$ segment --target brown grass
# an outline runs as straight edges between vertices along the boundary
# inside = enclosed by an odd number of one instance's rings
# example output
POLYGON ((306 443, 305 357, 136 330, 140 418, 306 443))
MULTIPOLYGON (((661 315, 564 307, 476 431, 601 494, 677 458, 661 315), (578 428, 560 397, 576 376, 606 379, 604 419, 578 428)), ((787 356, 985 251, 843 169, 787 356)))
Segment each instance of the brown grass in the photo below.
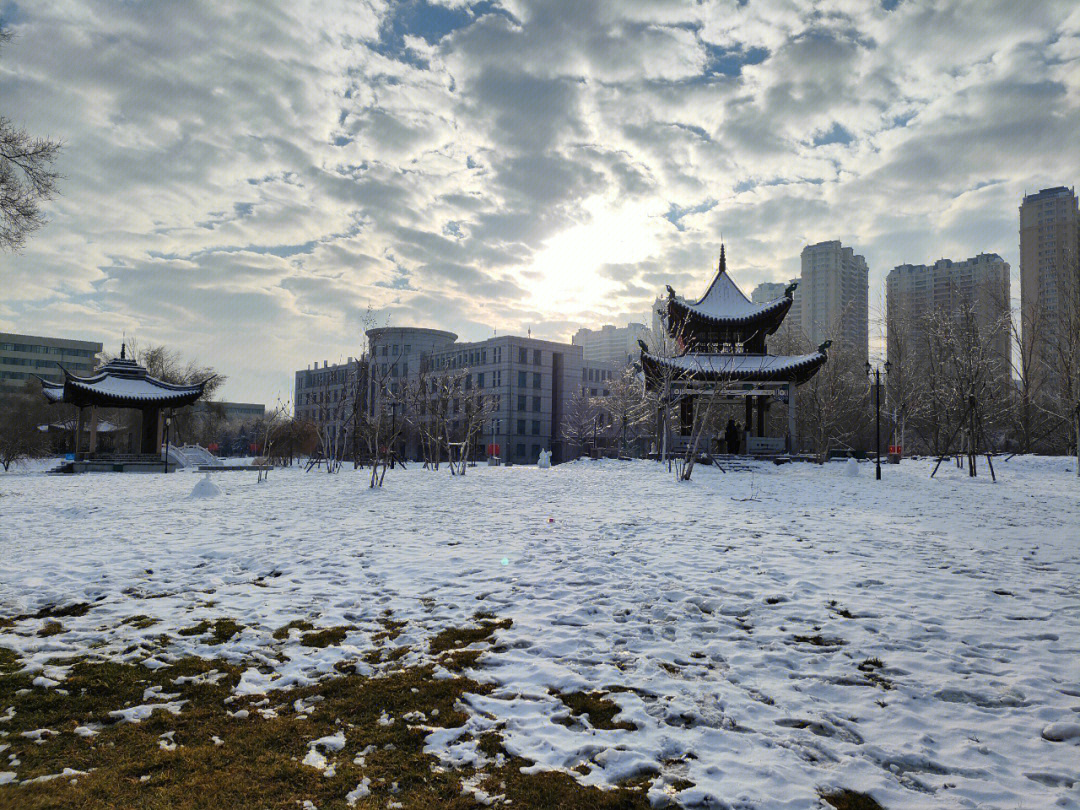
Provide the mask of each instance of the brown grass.
POLYGON ((844 789, 836 791, 823 791, 819 793, 822 799, 837 810, 884 810, 883 806, 867 794, 844 789))
MULTIPOLYGON (((615 810, 647 808, 642 781, 609 791, 581 786, 565 773, 523 774, 519 770, 530 762, 507 755, 497 734, 485 733, 480 748, 490 757, 502 756, 479 774, 472 769, 446 770, 422 749, 431 727, 458 727, 467 719, 455 707, 464 693, 486 694, 491 687, 463 677, 435 679, 430 666, 385 672, 370 679, 355 674, 331 678, 308 688, 232 700, 231 691, 244 667, 217 660, 189 658, 153 672, 137 664, 76 661, 63 685, 68 694, 30 686, 31 675, 17 673, 16 654, 0 647, 0 706, 16 706, 16 715, 4 725, 11 754, 21 761, 17 777, 22 781, 72 768, 90 773, 33 784, 10 784, 0 788, 0 807, 101 809, 118 807, 192 809, 206 807, 210 796, 216 808, 294 808, 309 800, 324 810, 347 807, 343 797, 367 776, 372 794, 354 805, 361 810, 386 807, 391 799, 409 810, 438 807, 459 810, 477 807, 471 796, 462 794, 462 778, 479 777, 481 789, 510 800, 513 807, 615 810), (158 711, 140 723, 119 723, 110 711, 143 703, 144 690, 155 686, 185 702, 179 715, 158 711), (331 778, 302 763, 310 740, 344 731, 347 746, 340 752, 325 752, 337 771, 331 778), (222 673, 217 683, 174 683, 175 678, 210 672, 222 673), (58 732, 38 744, 19 733, 44 728, 58 732), (77 725, 100 725, 97 735, 86 738, 74 734, 77 725), (428 718, 417 726, 402 718, 414 710, 428 718), (177 748, 166 751, 159 743, 168 731, 177 748), (358 765, 353 759, 368 746, 374 746, 358 765), (384 712, 395 721, 386 726, 378 722, 384 712), (244 709, 248 717, 229 716, 244 709)), ((591 715, 604 703, 585 702, 591 715)))

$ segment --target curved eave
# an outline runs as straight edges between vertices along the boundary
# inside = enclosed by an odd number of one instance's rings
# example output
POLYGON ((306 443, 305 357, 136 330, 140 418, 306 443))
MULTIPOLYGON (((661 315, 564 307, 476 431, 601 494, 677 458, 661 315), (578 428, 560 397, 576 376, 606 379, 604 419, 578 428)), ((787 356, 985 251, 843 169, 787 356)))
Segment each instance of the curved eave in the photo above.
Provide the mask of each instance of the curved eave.
POLYGON ((697 321, 707 326, 738 329, 753 327, 764 330, 766 334, 773 334, 781 325, 793 302, 792 297, 784 296, 771 302, 764 304, 756 311, 739 316, 721 317, 704 312, 695 305, 673 298, 668 301, 669 315, 673 321, 697 321))
POLYGON ((735 355, 684 355, 678 358, 661 358, 642 352, 641 363, 645 375, 647 388, 655 388, 663 377, 670 374, 672 378, 681 381, 718 382, 790 382, 801 385, 811 379, 828 359, 825 353, 818 351, 807 355, 792 358, 770 355, 761 356, 762 364, 755 367, 752 359, 759 356, 735 355), (695 368, 695 358, 700 358, 695 368))
POLYGON ((81 407, 91 405, 102 407, 129 408, 180 407, 191 404, 202 397, 206 381, 192 386, 177 386, 170 384, 151 385, 155 390, 134 394, 117 393, 101 390, 97 387, 108 380, 101 380, 91 383, 70 376, 65 380, 62 401, 81 407))

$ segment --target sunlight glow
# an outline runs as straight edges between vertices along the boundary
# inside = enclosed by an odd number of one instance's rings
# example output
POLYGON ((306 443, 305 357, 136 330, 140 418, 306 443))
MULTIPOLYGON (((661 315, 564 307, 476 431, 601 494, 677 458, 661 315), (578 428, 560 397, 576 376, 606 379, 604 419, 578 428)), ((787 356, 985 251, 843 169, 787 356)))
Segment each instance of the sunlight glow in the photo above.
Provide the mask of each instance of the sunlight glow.
POLYGON ((540 310, 567 315, 579 311, 601 308, 604 301, 621 288, 628 279, 620 278, 616 281, 605 275, 605 265, 632 264, 646 260, 661 251, 660 235, 666 222, 660 217, 656 204, 634 203, 617 206, 607 199, 594 197, 584 205, 590 216, 588 221, 565 230, 547 241, 522 280, 523 285, 531 292, 531 304, 540 310))

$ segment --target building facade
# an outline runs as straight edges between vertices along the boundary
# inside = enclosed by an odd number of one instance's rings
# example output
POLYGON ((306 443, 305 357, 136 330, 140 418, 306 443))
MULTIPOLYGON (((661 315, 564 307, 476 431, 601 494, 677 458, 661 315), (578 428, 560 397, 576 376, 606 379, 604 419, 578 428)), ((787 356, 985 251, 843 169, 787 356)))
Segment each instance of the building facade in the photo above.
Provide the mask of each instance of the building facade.
POLYGON ((37 336, 11 333, 0 333, 0 394, 17 392, 24 386, 27 380, 37 376, 51 382, 63 382, 63 375, 58 363, 76 375, 87 376, 97 367, 98 357, 104 348, 101 342, 37 336))
POLYGON ((630 322, 626 327, 617 327, 613 325, 604 325, 598 330, 581 328, 574 334, 571 341, 572 345, 581 346, 584 361, 621 366, 634 362, 638 353, 638 339, 646 339, 647 329, 646 324, 630 322))
POLYGON ((1058 334, 1063 330, 1080 328, 1080 243, 1080 211, 1075 188, 1054 187, 1025 196, 1019 209, 1020 229, 1021 329, 1025 355, 1037 357, 1033 374, 1044 375, 1051 391, 1069 383, 1062 379, 1055 348, 1069 337, 1058 334))
POLYGON ((799 313, 802 331, 812 345, 829 339, 853 352, 858 361, 865 362, 868 357, 869 336, 868 321, 868 268, 864 257, 835 240, 806 246, 801 253, 801 276, 797 294, 801 304, 799 313))
POLYGON ((220 413, 226 422, 233 423, 241 423, 263 418, 265 414, 265 404, 204 400, 200 400, 192 406, 194 414, 201 417, 213 412, 220 413))
MULTIPOLYGON (((582 346, 525 337, 501 336, 474 342, 457 342, 455 334, 432 329, 396 327, 368 330, 369 356, 363 360, 311 368, 296 372, 295 407, 296 416, 325 429, 330 441, 348 428, 355 391, 363 391, 361 408, 369 410, 377 404, 390 409, 394 418, 406 418, 406 386, 414 384, 422 374, 432 377, 449 370, 462 375, 463 391, 483 396, 491 409, 481 428, 478 445, 487 450, 491 445, 504 463, 535 463, 541 450, 551 450, 554 463, 575 457, 579 449, 568 445, 563 424, 571 398, 581 391, 590 396, 607 396, 611 379, 621 371, 617 365, 584 361, 582 346)), ((414 438, 404 437, 401 452, 407 459, 418 456, 414 438)), ((452 400, 450 420, 457 414, 461 403, 452 400)))
MULTIPOLYGON (((801 279, 795 278, 786 283, 778 282, 763 282, 754 289, 751 295, 751 302, 756 303, 767 303, 786 294, 786 290, 793 284, 798 285, 801 279)), ((797 286, 792 295, 793 301, 787 316, 777 332, 781 335, 789 335, 793 332, 798 332, 802 327, 802 311, 801 294, 797 286)))
POLYGON ((1007 391, 1011 377, 1010 294, 1010 266, 999 255, 984 253, 960 262, 942 258, 931 265, 900 264, 890 272, 886 279, 887 355, 895 366, 904 352, 917 359, 927 339, 927 317, 933 313, 955 314, 963 307, 970 307, 980 337, 989 341, 992 355, 997 358, 995 376, 997 380, 996 388, 1001 392, 1007 391), (907 347, 900 347, 900 341, 907 341, 907 347))

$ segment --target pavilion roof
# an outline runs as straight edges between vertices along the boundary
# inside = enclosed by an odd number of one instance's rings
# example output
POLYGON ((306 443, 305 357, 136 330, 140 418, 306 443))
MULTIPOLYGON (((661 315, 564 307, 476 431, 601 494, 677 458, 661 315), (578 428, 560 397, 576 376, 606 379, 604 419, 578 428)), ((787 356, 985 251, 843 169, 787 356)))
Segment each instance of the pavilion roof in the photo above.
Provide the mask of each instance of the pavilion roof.
POLYGON ((784 356, 761 354, 714 353, 688 353, 675 357, 663 357, 642 351, 641 364, 647 381, 655 381, 663 374, 670 372, 677 379, 691 379, 703 381, 794 382, 797 386, 810 379, 827 360, 824 344, 816 351, 804 355, 784 356))
POLYGON ((717 274, 701 298, 692 302, 674 294, 674 290, 669 287, 668 311, 672 324, 686 324, 691 330, 696 326, 719 326, 737 329, 753 328, 771 334, 779 327, 793 302, 793 287, 789 289, 785 294, 769 302, 757 303, 750 300, 738 287, 727 272, 725 249, 722 245, 717 274))
POLYGON ((90 376, 78 376, 61 367, 64 374, 64 383, 41 380, 43 393, 51 403, 63 402, 79 406, 94 405, 102 407, 136 408, 159 407, 180 407, 194 402, 202 396, 207 380, 192 384, 175 384, 164 381, 150 375, 145 367, 126 357, 122 351, 121 357, 115 358, 90 376))

